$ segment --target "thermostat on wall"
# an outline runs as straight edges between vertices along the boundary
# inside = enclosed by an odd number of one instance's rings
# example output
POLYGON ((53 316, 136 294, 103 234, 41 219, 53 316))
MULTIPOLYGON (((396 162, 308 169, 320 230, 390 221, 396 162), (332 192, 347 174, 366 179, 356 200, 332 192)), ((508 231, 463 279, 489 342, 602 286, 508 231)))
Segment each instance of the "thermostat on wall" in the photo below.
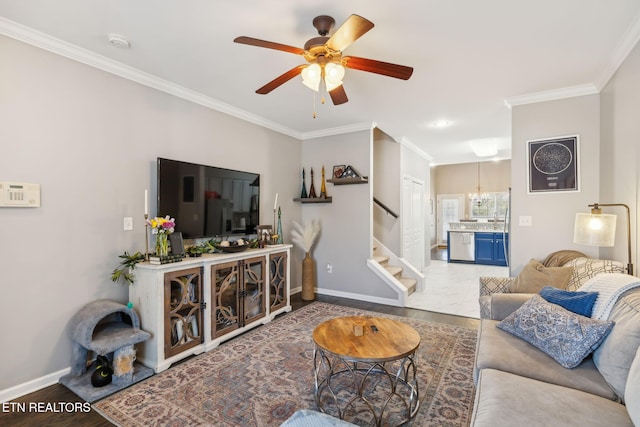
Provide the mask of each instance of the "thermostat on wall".
POLYGON ((40 207, 40 184, 9 182, 0 182, 0 207, 40 207))

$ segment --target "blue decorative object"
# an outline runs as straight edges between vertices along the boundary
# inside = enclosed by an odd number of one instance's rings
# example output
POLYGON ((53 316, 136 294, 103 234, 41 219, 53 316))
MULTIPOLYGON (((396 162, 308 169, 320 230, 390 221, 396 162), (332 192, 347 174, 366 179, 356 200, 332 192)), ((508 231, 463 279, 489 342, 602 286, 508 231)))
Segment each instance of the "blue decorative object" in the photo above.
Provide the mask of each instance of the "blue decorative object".
POLYGON ((134 306, 135 305, 131 302, 128 302, 127 307, 128 309, 132 309, 134 306))
POLYGON ((538 292, 545 300, 551 303, 559 305, 570 311, 583 316, 590 317, 595 303, 598 296, 598 292, 567 291, 550 286, 546 286, 538 292))
POLYGON ((558 305, 547 302, 539 295, 534 295, 531 299, 524 303, 520 308, 495 326, 522 339, 547 354, 564 367, 570 369, 579 365, 583 359, 596 349, 609 333, 614 325, 613 321, 601 321, 578 315, 567 310, 558 305))

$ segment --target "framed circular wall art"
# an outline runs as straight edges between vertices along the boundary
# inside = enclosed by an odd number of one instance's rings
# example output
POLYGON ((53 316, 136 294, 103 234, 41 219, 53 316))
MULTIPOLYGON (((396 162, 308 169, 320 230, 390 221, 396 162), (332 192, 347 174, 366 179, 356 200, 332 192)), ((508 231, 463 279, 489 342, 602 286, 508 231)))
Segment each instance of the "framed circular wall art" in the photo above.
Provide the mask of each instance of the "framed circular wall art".
POLYGON ((564 192, 579 191, 579 179, 578 156, 579 134, 553 138, 527 141, 528 193, 555 192, 564 192))

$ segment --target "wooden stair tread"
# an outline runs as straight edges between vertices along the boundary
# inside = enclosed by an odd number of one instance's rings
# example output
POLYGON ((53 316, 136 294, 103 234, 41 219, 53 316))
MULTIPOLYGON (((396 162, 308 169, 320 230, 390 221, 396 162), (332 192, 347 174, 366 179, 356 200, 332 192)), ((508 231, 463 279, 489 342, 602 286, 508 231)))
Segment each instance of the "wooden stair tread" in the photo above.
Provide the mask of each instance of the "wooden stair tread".
POLYGON ((401 267, 393 266, 386 266, 385 268, 391 275, 396 276, 400 275, 401 274, 403 269, 401 267))
POLYGON ((404 277, 399 279, 400 283, 404 286, 406 287, 410 294, 414 292, 415 292, 417 284, 417 280, 409 278, 404 278, 404 277))
POLYGON ((388 257, 390 256, 380 255, 374 255, 374 260, 380 264, 383 264, 388 262, 390 258, 388 257))

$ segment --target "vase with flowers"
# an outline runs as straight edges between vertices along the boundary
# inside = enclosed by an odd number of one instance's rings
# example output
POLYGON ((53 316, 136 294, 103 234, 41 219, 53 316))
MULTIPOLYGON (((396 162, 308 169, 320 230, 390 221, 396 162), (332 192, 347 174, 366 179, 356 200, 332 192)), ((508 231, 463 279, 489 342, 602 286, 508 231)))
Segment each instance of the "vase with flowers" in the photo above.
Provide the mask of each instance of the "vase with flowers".
POLYGON ((157 217, 147 220, 147 223, 156 239, 155 246, 155 252, 157 256, 168 256, 168 235, 174 232, 175 224, 175 219, 168 215, 164 217, 157 217))

